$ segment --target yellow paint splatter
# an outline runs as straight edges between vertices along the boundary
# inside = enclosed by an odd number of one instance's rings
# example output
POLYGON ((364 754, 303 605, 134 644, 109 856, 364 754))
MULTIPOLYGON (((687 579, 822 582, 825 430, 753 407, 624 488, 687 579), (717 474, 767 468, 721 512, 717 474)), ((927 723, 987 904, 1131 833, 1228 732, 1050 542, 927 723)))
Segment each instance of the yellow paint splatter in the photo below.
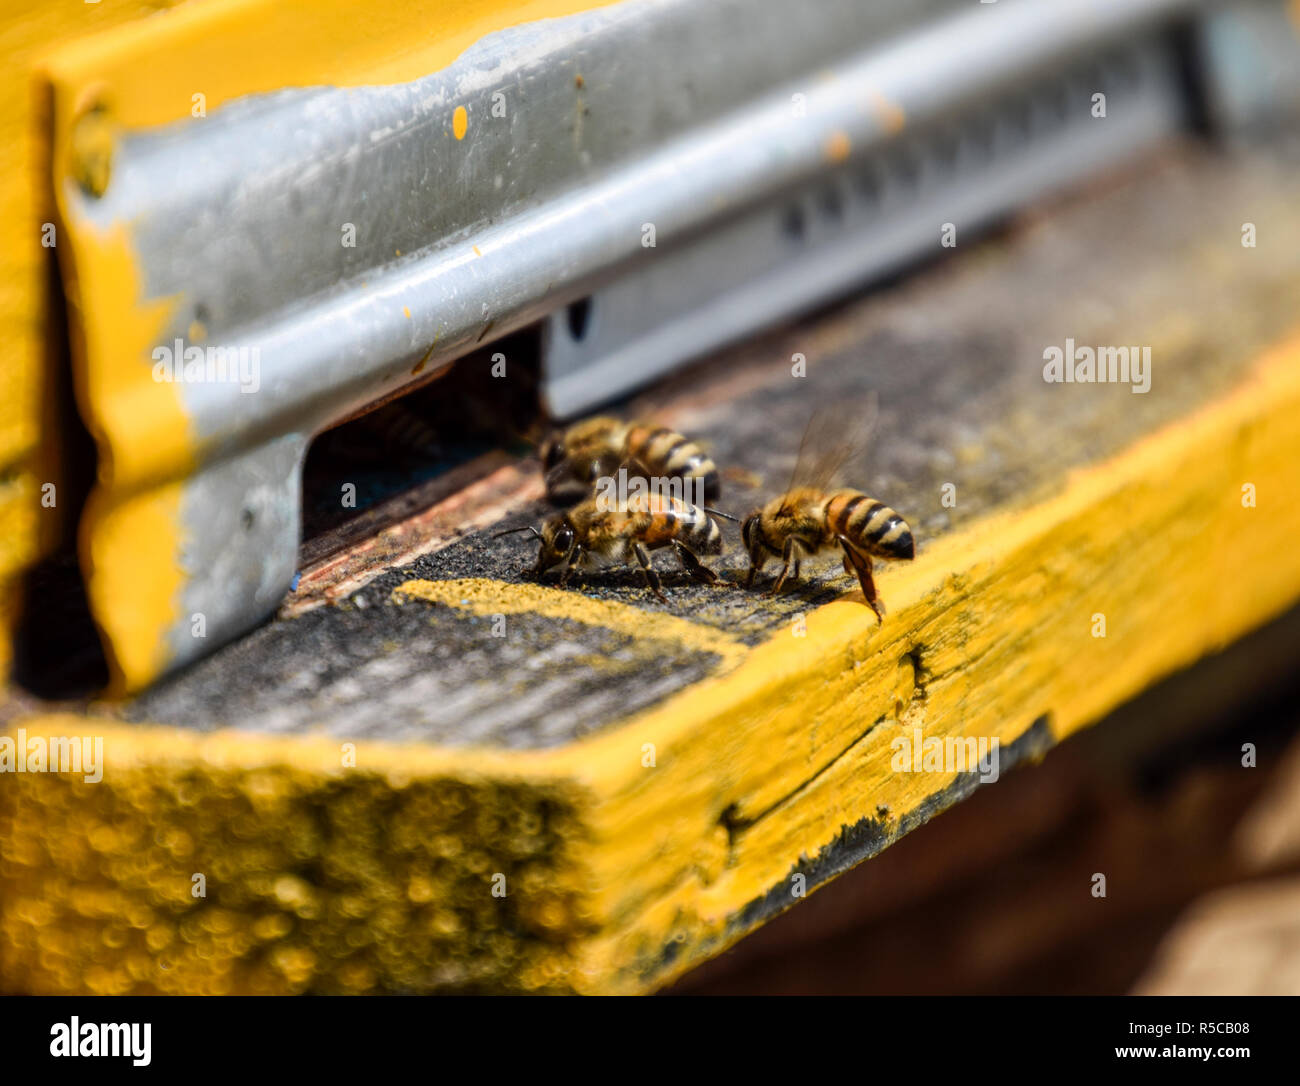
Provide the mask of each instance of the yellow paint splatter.
POLYGON ((409 306, 403 306, 403 312, 407 320, 411 319, 411 312, 409 306))
POLYGON ((849 136, 840 129, 831 134, 826 144, 825 151, 827 159, 832 163, 838 165, 848 160, 852 148, 849 136))
POLYGON ((410 580, 393 589, 395 603, 414 598, 463 609, 477 615, 528 613, 600 627, 644 641, 665 641, 722 657, 722 670, 728 670, 750 652, 746 646, 725 633, 674 615, 647 612, 634 605, 590 598, 579 592, 526 584, 515 584, 482 578, 468 578, 443 581, 410 580))
POLYGON ((906 119, 903 109, 895 103, 887 99, 877 91, 872 90, 867 92, 865 105, 867 109, 881 124, 888 134, 896 134, 905 127, 906 119))
POLYGON ((454 112, 453 117, 453 132, 457 140, 461 140, 465 137, 468 127, 468 114, 465 106, 458 106, 454 112))
POLYGON ((482 257, 482 253, 478 246, 472 246, 473 250, 476 256, 482 257))

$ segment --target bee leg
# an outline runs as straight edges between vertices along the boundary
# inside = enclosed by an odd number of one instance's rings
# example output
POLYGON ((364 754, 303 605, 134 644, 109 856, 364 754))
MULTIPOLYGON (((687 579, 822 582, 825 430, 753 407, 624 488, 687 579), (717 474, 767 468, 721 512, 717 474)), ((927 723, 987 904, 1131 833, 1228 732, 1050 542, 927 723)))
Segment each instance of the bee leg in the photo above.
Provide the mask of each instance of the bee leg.
POLYGON ((703 565, 695 554, 685 544, 673 539, 672 544, 685 571, 696 581, 708 585, 727 588, 734 587, 728 582, 722 581, 716 572, 703 565))
POLYGON ((782 556, 784 565, 773 587, 765 596, 769 598, 774 597, 779 593, 787 578, 793 564, 797 580, 799 567, 798 542, 797 537, 791 536, 785 542, 782 556))
POLYGON ((872 574, 872 564, 870 556, 856 550, 844 536, 840 534, 838 538, 845 555, 845 566, 846 572, 856 573, 866 601, 876 615, 879 623, 883 624, 884 610, 883 602, 879 601, 872 574))
POLYGON ((649 589, 654 596, 662 602, 667 603, 667 597, 663 594, 660 579, 656 571, 652 568, 648 553, 639 542, 632 546, 633 553, 640 567, 649 589))
POLYGON ((579 546, 575 540, 568 553, 565 560, 565 568, 559 583, 562 588, 567 586, 573 574, 585 558, 586 553, 583 548, 579 546))
POLYGON ((756 539, 749 552, 750 567, 743 583, 745 589, 752 588, 756 576, 766 563, 767 553, 756 539))

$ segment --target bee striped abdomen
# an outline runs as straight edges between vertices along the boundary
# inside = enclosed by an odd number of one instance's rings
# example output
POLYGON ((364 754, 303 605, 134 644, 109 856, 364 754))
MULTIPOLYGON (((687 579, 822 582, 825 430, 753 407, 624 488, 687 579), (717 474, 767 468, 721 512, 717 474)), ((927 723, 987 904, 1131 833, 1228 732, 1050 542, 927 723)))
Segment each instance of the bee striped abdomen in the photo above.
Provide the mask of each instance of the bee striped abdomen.
POLYGON ((842 534, 869 553, 883 557, 897 559, 910 559, 914 557, 915 544, 910 528, 904 519, 893 509, 858 492, 847 492, 833 496, 827 506, 827 522, 837 534, 842 534))
POLYGON ((700 508, 673 498, 655 495, 648 499, 646 511, 638 514, 637 535, 646 546, 652 549, 666 546, 675 540, 700 553, 712 554, 720 553, 722 544, 721 531, 715 522, 700 508))
POLYGON ((709 456, 696 443, 669 429, 635 425, 629 429, 625 444, 625 452, 629 459, 638 461, 651 471, 664 477, 701 480, 705 498, 716 497, 720 492, 720 478, 717 467, 709 456))
POLYGON ((723 543, 720 527, 707 513, 695 506, 688 506, 690 513, 681 541, 696 552, 706 554, 721 554, 723 543))

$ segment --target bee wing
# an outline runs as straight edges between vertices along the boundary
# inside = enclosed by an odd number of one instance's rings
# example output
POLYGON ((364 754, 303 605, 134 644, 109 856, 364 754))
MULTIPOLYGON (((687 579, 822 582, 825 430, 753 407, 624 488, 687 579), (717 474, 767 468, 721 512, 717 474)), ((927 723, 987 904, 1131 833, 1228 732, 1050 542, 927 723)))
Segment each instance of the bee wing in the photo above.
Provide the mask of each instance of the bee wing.
POLYGON ((800 487, 826 488, 840 481, 837 476, 845 466, 857 466, 864 457, 878 421, 878 399, 874 390, 866 402, 852 404, 837 402, 814 411, 805 430, 792 475, 789 489, 800 487))

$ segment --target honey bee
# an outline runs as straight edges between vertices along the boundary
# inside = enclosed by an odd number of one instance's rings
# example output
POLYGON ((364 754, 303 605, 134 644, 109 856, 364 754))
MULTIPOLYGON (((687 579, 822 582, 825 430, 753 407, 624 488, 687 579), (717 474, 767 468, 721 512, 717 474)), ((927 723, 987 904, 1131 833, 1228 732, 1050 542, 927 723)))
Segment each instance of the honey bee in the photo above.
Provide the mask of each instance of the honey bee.
POLYGON ((548 495, 554 500, 562 500, 577 488, 577 493, 585 496, 599 477, 612 475, 621 467, 627 467, 630 475, 682 479, 687 485, 685 496, 698 495, 701 500, 714 501, 721 493, 719 472, 712 459, 699 445, 672 430, 642 422, 628 422, 602 415, 580 422, 544 441, 541 451, 548 495))
POLYGON ((560 586, 566 586, 575 570, 636 562, 652 595, 667 603, 658 574, 651 566, 649 551, 672 546, 684 570, 697 582, 722 587, 732 587, 699 560, 698 554, 720 555, 724 541, 719 527, 710 514, 726 516, 671 497, 651 492, 630 496, 624 509, 609 509, 595 496, 545 521, 540 531, 530 526, 499 532, 496 536, 528 531, 539 539, 538 561, 531 572, 538 576, 557 566, 564 566, 560 586))
POLYGON ((749 588, 769 557, 778 557, 785 563, 768 596, 777 595, 789 577, 799 578, 801 559, 837 547, 842 551, 845 573, 857 575, 866 602, 883 622, 884 605, 879 601, 872 574, 872 558, 911 560, 915 554, 915 537, 903 517, 891 508, 856 489, 829 487, 840 468, 864 448, 874 417, 874 401, 867 420, 846 437, 842 428, 826 413, 814 417, 806 430, 789 489, 746 518, 740 532, 751 563, 744 584, 749 588))

